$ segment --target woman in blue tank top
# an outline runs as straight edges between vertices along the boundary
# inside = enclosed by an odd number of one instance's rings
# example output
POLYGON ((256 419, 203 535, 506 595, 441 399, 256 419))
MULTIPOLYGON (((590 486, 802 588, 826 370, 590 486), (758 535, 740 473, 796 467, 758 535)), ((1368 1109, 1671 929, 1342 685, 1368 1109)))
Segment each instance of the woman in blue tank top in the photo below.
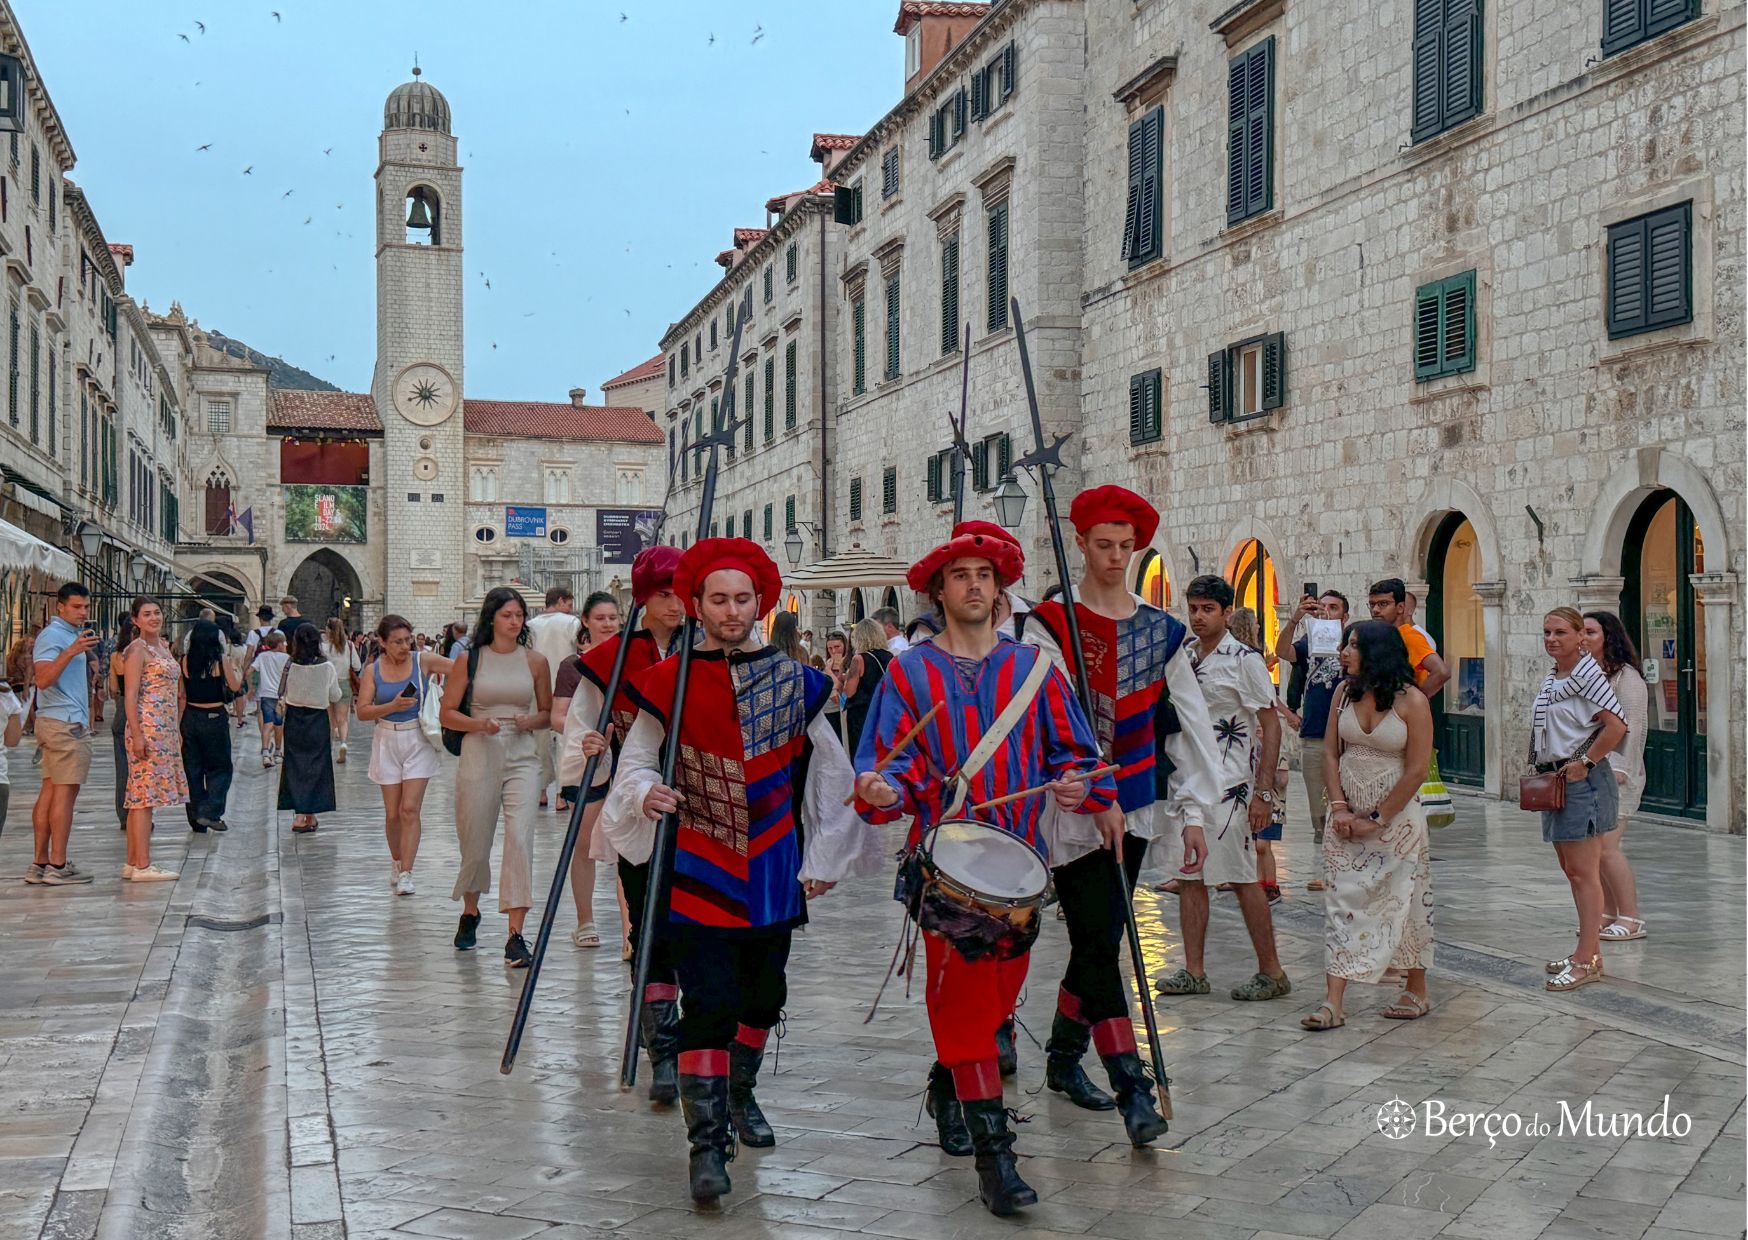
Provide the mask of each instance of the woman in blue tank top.
POLYGON ((425 693, 424 677, 447 674, 453 663, 430 651, 413 653, 411 623, 397 615, 386 615, 377 628, 382 653, 361 674, 357 714, 360 722, 374 722, 369 777, 381 787, 385 814, 385 829, 391 860, 390 890, 397 895, 415 894, 412 871, 422 832, 421 810, 427 782, 441 769, 436 749, 424 736, 419 716, 425 693))

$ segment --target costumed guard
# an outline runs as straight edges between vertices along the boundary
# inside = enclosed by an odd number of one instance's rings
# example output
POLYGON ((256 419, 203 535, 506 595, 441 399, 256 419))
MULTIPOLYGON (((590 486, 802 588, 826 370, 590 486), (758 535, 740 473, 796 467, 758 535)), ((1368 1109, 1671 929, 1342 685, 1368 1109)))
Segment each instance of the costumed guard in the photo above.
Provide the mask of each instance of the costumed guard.
MULTIPOLYGON (((944 624, 937 638, 897 656, 877 689, 857 756, 857 809, 872 823, 913 816, 899 891, 921 929, 927 964, 925 996, 938 1059, 930 1075, 929 1099, 946 1152, 975 1153, 981 1201, 1000 1216, 1036 1202, 1036 1194, 1018 1175, 998 1066, 997 1030, 1010 1018, 1025 978, 1044 888, 1042 817, 1050 796, 1062 810, 1092 815, 1112 806, 1117 792, 1110 775, 1093 775, 1099 760, 1092 730, 1065 679, 1040 651, 998 634, 992 620, 997 594, 1023 574, 1023 552, 1009 537, 970 532, 951 539, 909 569, 908 584, 937 602, 944 624), (940 881, 945 823, 960 837, 985 835, 984 854, 1015 850, 1038 869, 1037 900, 1023 919, 955 901, 940 881), (1050 794, 1017 798, 977 814, 966 807, 1027 790, 1050 794)), ((1012 874, 1015 859, 1003 857, 996 870, 1012 874)), ((982 875, 957 875, 975 889, 982 875)))
POLYGON ((762 548, 746 539, 702 539, 682 555, 672 586, 704 631, 694 650, 679 738, 677 789, 660 783, 662 752, 678 682, 679 655, 666 659, 632 681, 628 693, 637 708, 606 805, 615 845, 628 859, 649 858, 659 816, 677 811, 678 824, 666 898, 668 955, 685 999, 678 1024, 678 1082, 691 1147, 689 1173, 693 1199, 709 1202, 731 1191, 726 1165, 734 1153, 732 1126, 749 1145, 775 1142, 753 1094, 766 1040, 786 1001, 786 967, 793 930, 807 921, 806 903, 851 874, 873 872, 880 864, 878 840, 845 804, 854 779, 849 760, 823 709, 832 685, 826 676, 761 643, 755 625, 776 603, 781 587, 779 570, 762 548))
MULTIPOLYGON (((611 718, 612 763, 597 764, 597 784, 584 792, 583 834, 593 860, 617 861, 618 877, 631 911, 631 947, 636 952, 648 878, 650 845, 641 820, 633 820, 618 842, 613 838, 619 826, 601 812, 624 739, 638 708, 626 691, 631 681, 672 654, 685 621, 685 604, 673 591, 673 578, 682 554, 677 547, 656 545, 639 552, 631 567, 632 592, 643 626, 633 633, 616 635, 590 647, 580 659, 581 677, 567 717, 559 766, 561 785, 579 784, 590 756, 606 751, 610 738, 595 730, 621 640, 630 642, 611 718), (641 840, 642 861, 633 861, 623 849, 637 849, 641 840)), ((651 963, 640 1014, 640 1036, 653 1068, 647 1097, 653 1102, 671 1104, 678 1099, 678 985, 665 939, 651 943, 651 963)))
MULTIPOLYGON (((1090 687, 1096 703, 1095 730, 1104 759, 1117 767, 1118 809, 1095 816, 1047 814, 1054 882, 1069 933, 1070 951, 1047 1047, 1046 1084, 1090 1111, 1120 1108, 1132 1145, 1143 1146, 1168 1130, 1157 1110, 1135 1038, 1129 995, 1119 968, 1126 921, 1122 903, 1134 890, 1150 841, 1168 832, 1182 836, 1187 869, 1199 865, 1206 851, 1203 807, 1220 799, 1211 726, 1189 654, 1186 625, 1131 593, 1126 586, 1128 566, 1136 548, 1152 541, 1159 515, 1141 496, 1118 486, 1100 486, 1077 495, 1069 514, 1086 570, 1074 603, 1090 687), (1090 1042, 1096 1046, 1116 1099, 1092 1084, 1080 1064, 1090 1042), (1119 847, 1127 890, 1119 893, 1106 850, 1119 847)), ((1072 678, 1075 673, 1065 605, 1053 599, 1037 606, 1023 618, 1022 639, 1036 644, 1072 678)))

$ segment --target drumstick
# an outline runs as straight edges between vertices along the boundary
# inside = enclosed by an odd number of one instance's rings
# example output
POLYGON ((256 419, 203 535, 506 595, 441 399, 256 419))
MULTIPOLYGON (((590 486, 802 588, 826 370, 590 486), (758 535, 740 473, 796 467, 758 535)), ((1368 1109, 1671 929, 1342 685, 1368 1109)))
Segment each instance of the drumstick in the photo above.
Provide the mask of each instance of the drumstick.
MULTIPOLYGON (((895 761, 900 751, 913 740, 942 708, 945 702, 937 702, 909 729, 896 740, 885 757, 881 758, 874 769, 874 773, 879 773, 895 761)), ((855 794, 852 790, 851 796, 845 799, 843 804, 847 806, 854 804, 855 794)))
MULTIPOLYGON (((972 805, 971 810, 982 810, 998 806, 1033 796, 1050 790, 1052 784, 1044 784, 972 805)), ((1074 776, 1083 779, 1092 779, 1107 774, 1115 773, 1121 768, 1117 765, 1113 764, 1099 767, 1091 771, 1074 776)))

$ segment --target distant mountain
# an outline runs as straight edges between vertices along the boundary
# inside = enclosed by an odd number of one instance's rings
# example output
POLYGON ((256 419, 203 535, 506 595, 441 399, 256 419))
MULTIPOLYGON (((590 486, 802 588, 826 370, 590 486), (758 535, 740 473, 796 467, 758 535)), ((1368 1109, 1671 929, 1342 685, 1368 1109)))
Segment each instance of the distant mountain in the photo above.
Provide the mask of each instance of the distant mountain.
POLYGON ((238 340, 215 330, 208 330, 206 334, 211 345, 230 356, 243 359, 268 370, 270 388, 332 392, 342 391, 338 386, 286 361, 282 357, 265 355, 238 340))

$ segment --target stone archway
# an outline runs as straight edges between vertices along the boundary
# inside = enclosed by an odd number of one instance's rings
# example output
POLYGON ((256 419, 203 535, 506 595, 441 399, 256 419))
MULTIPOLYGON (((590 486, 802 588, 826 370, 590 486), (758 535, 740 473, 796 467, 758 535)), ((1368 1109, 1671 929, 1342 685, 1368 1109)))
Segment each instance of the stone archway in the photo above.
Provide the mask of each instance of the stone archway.
POLYGON ((321 548, 305 558, 293 572, 286 593, 298 599, 301 614, 319 627, 336 615, 345 620, 349 629, 355 627, 361 601, 362 589, 358 573, 345 558, 329 548, 321 548))
MULTIPOLYGON (((1682 455, 1660 445, 1641 448, 1610 475, 1598 492, 1582 552, 1579 576, 1573 580, 1580 608, 1620 611, 1624 586, 1623 555, 1632 523, 1647 499, 1659 491, 1673 492, 1685 503, 1706 545, 1706 571, 1691 576, 1693 590, 1704 606, 1704 639, 1707 650, 1723 652, 1741 649, 1741 583, 1735 567, 1739 541, 1705 473, 1682 455)), ((1721 725, 1706 728, 1706 824, 1713 831, 1741 831, 1743 822, 1742 735, 1745 717, 1734 686, 1735 660, 1726 656, 1707 659, 1704 680, 1706 696, 1711 703, 1730 703, 1730 712, 1721 725)))

